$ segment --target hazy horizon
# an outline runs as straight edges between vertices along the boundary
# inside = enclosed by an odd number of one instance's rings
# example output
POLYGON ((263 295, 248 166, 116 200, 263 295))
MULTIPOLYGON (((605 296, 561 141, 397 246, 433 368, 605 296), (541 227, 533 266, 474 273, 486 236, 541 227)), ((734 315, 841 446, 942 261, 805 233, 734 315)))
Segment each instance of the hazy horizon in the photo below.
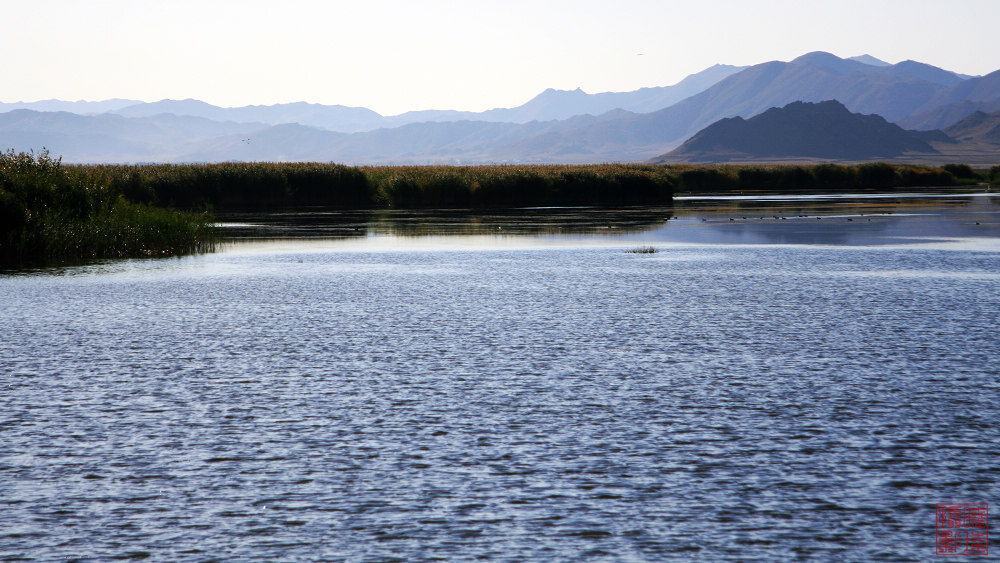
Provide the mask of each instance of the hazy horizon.
POLYGON ((0 29, 0 48, 20 55, 6 58, 0 100, 9 103, 56 99, 70 101, 196 99, 222 107, 302 102, 368 108, 387 116, 416 110, 447 109, 472 111, 516 107, 548 88, 601 93, 671 85, 714 64, 752 65, 774 60, 788 61, 810 51, 827 51, 844 58, 867 54, 891 63, 912 59, 962 74, 982 75, 1000 68, 1000 50, 991 34, 970 33, 945 42, 927 39, 1000 17, 1000 3, 989 0, 960 0, 953 2, 882 0, 816 5, 787 1, 763 2, 720 1, 696 6, 687 3, 626 0, 613 6, 597 1, 429 2, 345 2, 318 6, 299 0, 282 3, 280 12, 269 2, 183 1, 169 3, 117 0, 90 3, 44 0, 7 7, 0 29))

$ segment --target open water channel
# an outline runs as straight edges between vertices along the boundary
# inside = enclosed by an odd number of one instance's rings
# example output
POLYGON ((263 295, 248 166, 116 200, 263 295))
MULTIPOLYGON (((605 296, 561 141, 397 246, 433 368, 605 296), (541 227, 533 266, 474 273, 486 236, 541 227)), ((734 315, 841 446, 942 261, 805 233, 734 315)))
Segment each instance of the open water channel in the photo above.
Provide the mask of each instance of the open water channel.
POLYGON ((985 196, 679 199, 673 208, 637 210, 522 210, 510 213, 317 213, 223 218, 234 238, 215 253, 175 259, 116 261, 0 274, 0 560, 292 560, 315 561, 518 560, 927 560, 935 557, 935 503, 994 503, 1000 496, 1000 198, 985 196))

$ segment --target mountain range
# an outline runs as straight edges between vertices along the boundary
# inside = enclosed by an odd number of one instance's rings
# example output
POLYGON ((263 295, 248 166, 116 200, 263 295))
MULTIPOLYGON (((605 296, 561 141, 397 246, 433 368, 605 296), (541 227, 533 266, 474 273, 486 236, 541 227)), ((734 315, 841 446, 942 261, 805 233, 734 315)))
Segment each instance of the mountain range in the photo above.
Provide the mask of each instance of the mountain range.
MULTIPOLYGON (((904 130, 946 130, 927 148, 903 150, 896 158, 951 161, 953 156, 998 161, 997 143, 987 133, 963 140, 949 135, 948 128, 978 113, 988 116, 1000 109, 1000 71, 974 78, 914 61, 890 64, 866 55, 844 59, 818 51, 787 62, 773 61, 747 67, 715 65, 674 85, 633 91, 589 94, 579 90, 547 90, 520 106, 476 112, 426 110, 386 117, 366 108, 301 103, 223 108, 195 100, 71 102, 58 101, 0 103, 0 149, 29 150, 45 147, 68 162, 188 162, 286 160, 333 161, 351 164, 646 161, 666 154, 722 119, 730 129, 737 123, 798 102, 815 104, 837 99, 841 118, 855 114, 876 115, 904 130)), ((863 134, 850 158, 862 160, 884 156, 865 149, 863 134)), ((814 136, 832 130, 825 126, 811 130, 814 136)))
POLYGON ((514 108, 498 108, 480 112, 448 110, 429 110, 413 111, 393 116, 383 116, 367 108, 316 104, 304 102, 224 108, 193 99, 160 101, 148 103, 124 99, 115 99, 98 102, 49 100, 34 102, 0 103, 0 113, 22 109, 46 112, 63 111, 82 115, 111 114, 132 118, 144 118, 165 114, 262 125, 279 125, 293 123, 339 132, 360 132, 395 127, 417 122, 476 121, 522 123, 565 119, 584 114, 598 115, 618 108, 639 113, 653 111, 669 106, 703 90, 724 78, 746 68, 719 64, 689 76, 673 86, 645 88, 630 92, 612 92, 588 94, 580 90, 546 90, 522 105, 514 108))

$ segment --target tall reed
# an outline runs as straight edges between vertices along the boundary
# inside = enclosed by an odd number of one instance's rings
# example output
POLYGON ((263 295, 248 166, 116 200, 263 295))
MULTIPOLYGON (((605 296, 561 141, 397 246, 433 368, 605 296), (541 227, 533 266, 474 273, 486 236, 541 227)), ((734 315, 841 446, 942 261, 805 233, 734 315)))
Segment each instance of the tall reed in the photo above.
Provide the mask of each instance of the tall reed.
POLYGON ((75 167, 70 170, 43 150, 39 153, 0 153, 0 263, 10 265, 41 263, 71 259, 119 257, 163 256, 210 250, 215 242, 210 217, 129 202, 111 186, 111 180, 96 169, 75 167))

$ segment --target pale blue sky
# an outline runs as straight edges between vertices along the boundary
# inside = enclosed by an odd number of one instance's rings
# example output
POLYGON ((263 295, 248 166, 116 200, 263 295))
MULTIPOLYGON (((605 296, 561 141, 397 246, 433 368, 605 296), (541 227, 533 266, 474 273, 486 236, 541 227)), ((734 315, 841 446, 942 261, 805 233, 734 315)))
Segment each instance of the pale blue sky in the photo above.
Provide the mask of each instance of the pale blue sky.
POLYGON ((316 2, 300 0, 0 0, 0 50, 5 55, 0 80, 0 102, 31 101, 48 98, 97 100, 118 97, 153 101, 165 98, 196 98, 224 106, 302 101, 368 107, 386 115, 417 109, 483 109, 518 106, 547 87, 602 92, 668 85, 716 63, 748 65, 774 60, 790 60, 809 51, 822 50, 844 57, 867 53, 892 63, 909 58, 966 74, 984 74, 1000 69, 1000 42, 994 28, 1000 19, 1000 0, 778 0, 774 1, 526 0, 372 0, 316 2))

